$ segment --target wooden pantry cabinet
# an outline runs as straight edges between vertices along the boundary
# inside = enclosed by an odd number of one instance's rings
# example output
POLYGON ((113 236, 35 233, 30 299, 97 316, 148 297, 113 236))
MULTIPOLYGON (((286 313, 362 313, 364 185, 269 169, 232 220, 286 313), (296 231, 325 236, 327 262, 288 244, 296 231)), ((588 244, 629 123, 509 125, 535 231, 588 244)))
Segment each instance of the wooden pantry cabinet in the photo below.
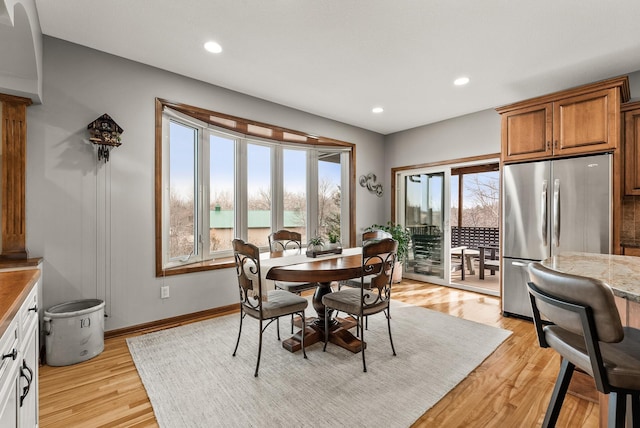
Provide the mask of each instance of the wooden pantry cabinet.
POLYGON ((580 154, 613 151, 619 146, 620 134, 620 104, 629 100, 629 86, 627 77, 623 76, 559 92, 501 107, 495 110, 501 115, 501 161, 506 162, 515 162, 580 154))
POLYGON ((624 187, 626 195, 640 195, 640 102, 634 102, 623 105, 621 109, 623 116, 624 142, 624 187))

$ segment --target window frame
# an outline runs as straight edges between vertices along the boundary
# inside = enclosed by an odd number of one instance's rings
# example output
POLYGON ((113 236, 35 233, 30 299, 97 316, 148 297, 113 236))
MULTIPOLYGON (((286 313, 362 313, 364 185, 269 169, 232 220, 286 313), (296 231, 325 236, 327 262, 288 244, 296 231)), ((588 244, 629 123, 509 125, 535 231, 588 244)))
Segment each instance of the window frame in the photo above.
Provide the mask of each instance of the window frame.
MULTIPOLYGON (((341 217, 348 228, 348 233, 343 233, 342 240, 352 246, 355 242, 355 205, 352 197, 355 187, 355 144, 314 135, 224 114, 184 104, 171 102, 157 97, 155 103, 156 109, 155 116, 156 120, 155 180, 156 277, 225 268, 233 266, 232 256, 167 267, 163 267, 163 249, 168 245, 164 232, 163 218, 169 214, 164 209, 163 174, 163 161, 166 157, 163 141, 164 111, 168 108, 186 117, 186 121, 203 125, 212 132, 220 132, 232 138, 238 138, 246 140, 243 144, 236 144, 235 170, 242 167, 243 162, 246 171, 246 144, 265 142, 270 145, 283 143, 279 150, 272 150, 271 163, 272 182, 281 172, 283 150, 297 146, 310 152, 334 149, 342 151, 340 155, 342 172, 341 185, 344 193, 341 208, 341 217)), ((280 193, 284 189, 276 189, 277 185, 272 185, 272 208, 277 214, 271 216, 271 230, 277 230, 283 221, 282 202, 280 193)), ((246 233, 246 205, 233 214, 236 222, 235 229, 246 233)), ((307 197, 307 213, 311 213, 309 201, 314 198, 307 197)), ((209 197, 200 195, 201 203, 206 203, 209 197)), ((200 133, 200 140, 207 138, 209 134, 200 133)), ((315 229, 308 227, 308 233, 315 229)), ((312 220, 317 224, 317 218, 312 220)), ((312 169, 310 161, 308 167, 312 169)))

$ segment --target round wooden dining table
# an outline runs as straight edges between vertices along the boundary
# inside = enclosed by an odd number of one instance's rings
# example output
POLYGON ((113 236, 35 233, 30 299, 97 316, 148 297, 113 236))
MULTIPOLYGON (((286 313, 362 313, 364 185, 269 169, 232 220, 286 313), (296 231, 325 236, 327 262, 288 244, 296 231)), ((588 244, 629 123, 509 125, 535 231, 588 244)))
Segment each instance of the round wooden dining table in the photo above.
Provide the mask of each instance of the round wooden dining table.
MULTIPOLYGON (((322 301, 323 296, 332 292, 331 285, 332 281, 339 281, 361 277, 362 269, 362 258, 360 254, 324 259, 318 257, 318 260, 285 266, 273 266, 266 275, 267 279, 279 281, 308 282, 314 282, 318 284, 311 301, 318 317, 307 319, 307 325, 297 333, 283 342, 283 347, 293 353, 301 348, 302 333, 304 336, 305 346, 324 341, 325 335, 325 307, 322 301)), ((364 344, 348 330, 358 325, 353 317, 341 318, 334 318, 331 311, 329 315, 331 318, 329 324, 329 341, 354 353, 360 352, 364 344)))

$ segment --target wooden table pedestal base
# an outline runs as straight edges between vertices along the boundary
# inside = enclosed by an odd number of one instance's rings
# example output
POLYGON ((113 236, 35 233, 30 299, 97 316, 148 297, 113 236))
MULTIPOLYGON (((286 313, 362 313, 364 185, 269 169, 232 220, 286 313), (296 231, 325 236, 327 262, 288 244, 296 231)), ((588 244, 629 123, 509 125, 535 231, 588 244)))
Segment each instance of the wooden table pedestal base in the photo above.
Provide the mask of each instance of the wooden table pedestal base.
MULTIPOLYGON (((329 325, 329 342, 337 345, 354 353, 361 352, 363 342, 354 336, 349 330, 357 325, 355 319, 351 317, 345 318, 336 318, 331 321, 329 325)), ((324 343, 324 322, 317 318, 307 319, 307 324, 304 330, 305 348, 315 343, 324 343)), ((301 349, 302 330, 290 338, 283 341, 283 347, 291 352, 295 352, 301 349)), ((301 322, 299 317, 293 322, 297 327, 301 327, 301 322)))

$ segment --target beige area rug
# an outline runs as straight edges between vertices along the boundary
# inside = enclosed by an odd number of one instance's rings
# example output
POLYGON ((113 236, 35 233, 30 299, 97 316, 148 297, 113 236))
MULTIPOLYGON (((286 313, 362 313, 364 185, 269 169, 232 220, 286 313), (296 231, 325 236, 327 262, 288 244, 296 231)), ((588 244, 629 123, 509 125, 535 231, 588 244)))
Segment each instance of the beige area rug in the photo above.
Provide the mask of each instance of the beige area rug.
MULTIPOLYGON (((368 344, 366 355, 368 372, 363 373, 361 354, 353 354, 330 343, 323 354, 320 342, 307 348, 308 359, 304 360, 300 351, 294 354, 287 352, 276 339, 274 322, 265 332, 259 378, 253 376, 257 354, 258 322, 247 317, 236 358, 232 356, 238 329, 239 315, 231 315, 127 339, 129 349, 152 404, 159 425, 164 428, 193 427, 408 427, 460 382, 497 348, 512 332, 394 301, 391 308, 393 337, 397 356, 392 356, 384 315, 371 316, 365 336, 368 344)), ((289 318, 282 318, 280 327, 282 338, 288 338, 290 330, 289 318)))

